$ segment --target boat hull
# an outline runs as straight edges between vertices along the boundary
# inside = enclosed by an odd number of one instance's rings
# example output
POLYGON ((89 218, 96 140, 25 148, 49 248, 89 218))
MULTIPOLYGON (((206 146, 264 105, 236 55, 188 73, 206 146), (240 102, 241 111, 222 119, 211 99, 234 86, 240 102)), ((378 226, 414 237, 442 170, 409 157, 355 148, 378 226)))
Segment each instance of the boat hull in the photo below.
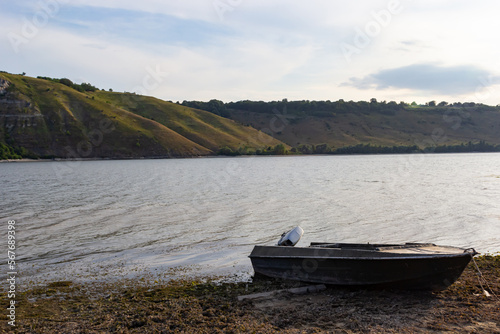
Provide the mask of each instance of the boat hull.
POLYGON ((455 282, 460 276, 472 257, 468 252, 445 254, 411 254, 383 253, 372 250, 334 249, 310 247, 302 248, 266 246, 255 246, 250 256, 255 273, 269 277, 332 285, 377 287, 428 290, 443 290, 455 282))

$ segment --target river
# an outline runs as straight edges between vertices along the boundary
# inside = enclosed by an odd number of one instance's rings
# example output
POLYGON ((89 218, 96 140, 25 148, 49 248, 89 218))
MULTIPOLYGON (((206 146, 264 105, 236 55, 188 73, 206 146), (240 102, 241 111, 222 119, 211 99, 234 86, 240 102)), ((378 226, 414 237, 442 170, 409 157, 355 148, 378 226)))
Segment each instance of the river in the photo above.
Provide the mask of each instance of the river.
MULTIPOLYGON (((473 248, 482 253, 500 252, 500 153, 456 154, 248 157, 151 160, 111 160, 97 161, 0 163, 0 219, 6 231, 9 219, 16 222, 16 257, 20 282, 42 282, 48 280, 68 280, 79 281, 133 278, 164 279, 220 275, 241 280, 249 279, 253 272, 248 256, 255 244, 270 245, 277 242, 282 232, 299 225, 306 231, 298 246, 307 246, 311 241, 379 243, 426 242, 473 248)), ((2 243, 7 250, 7 236, 2 243)))

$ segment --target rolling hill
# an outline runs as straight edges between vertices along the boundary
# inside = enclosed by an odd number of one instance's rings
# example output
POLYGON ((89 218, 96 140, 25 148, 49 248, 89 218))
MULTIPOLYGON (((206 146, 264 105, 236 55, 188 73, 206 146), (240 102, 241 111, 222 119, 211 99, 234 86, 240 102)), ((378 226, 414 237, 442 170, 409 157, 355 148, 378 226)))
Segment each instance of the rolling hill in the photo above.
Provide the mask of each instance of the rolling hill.
POLYGON ((327 145, 333 149, 359 145, 375 145, 384 147, 401 146, 416 146, 421 150, 446 145, 457 145, 484 142, 493 145, 500 145, 500 107, 473 103, 450 103, 442 102, 437 104, 433 101, 425 105, 379 101, 373 99, 369 102, 340 101, 273 101, 269 102, 255 101, 244 101, 225 103, 184 101, 183 105, 195 106, 211 111, 266 132, 293 147, 327 145))
POLYGON ((441 152, 451 151, 460 152, 479 150, 484 151, 500 151, 500 107, 473 103, 430 103, 422 105, 371 100, 370 102, 338 101, 243 101, 224 103, 215 99, 208 102, 185 101, 181 104, 161 100, 153 97, 100 90, 87 83, 75 84, 67 79, 37 78, 0 72, 0 160, 19 157, 76 159, 81 158, 156 158, 206 156, 220 154, 284 154, 288 150, 298 153, 404 153, 422 150, 441 152))
MULTIPOLYGON (((429 110, 405 110, 397 112, 392 115, 376 114, 367 115, 362 113, 339 114, 325 117, 310 116, 300 117, 289 116, 285 123, 281 123, 272 136, 292 146, 298 146, 302 144, 315 145, 324 143, 337 148, 351 145, 366 144, 386 146, 401 145, 418 145, 421 149, 438 145, 453 145, 463 143, 484 141, 494 144, 500 144, 500 112, 467 112, 467 117, 461 117, 458 111, 448 114, 445 109, 441 111, 429 110)), ((257 129, 261 129, 271 122, 275 115, 263 113, 250 113, 243 111, 233 110, 230 118, 251 126, 257 129)))
POLYGON ((4 157, 88 158, 185 157, 215 155, 220 148, 235 150, 255 151, 283 143, 253 128, 202 110, 198 110, 150 97, 132 94, 101 91, 88 84, 76 85, 66 79, 34 78, 2 72, 0 76, 0 148, 4 157))

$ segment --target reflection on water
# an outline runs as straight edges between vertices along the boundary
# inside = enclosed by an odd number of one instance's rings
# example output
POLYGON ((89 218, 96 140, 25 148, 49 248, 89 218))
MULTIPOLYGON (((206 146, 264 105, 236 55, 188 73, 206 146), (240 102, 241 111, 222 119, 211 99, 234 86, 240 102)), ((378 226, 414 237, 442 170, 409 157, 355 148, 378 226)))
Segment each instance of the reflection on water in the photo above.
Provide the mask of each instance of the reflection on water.
POLYGON ((91 279, 163 274, 167 276, 190 275, 236 274, 247 278, 252 272, 248 256, 254 244, 274 244, 282 232, 296 225, 302 226, 306 233, 297 246, 304 246, 313 241, 350 242, 429 242, 474 248, 482 252, 500 252, 500 154, 323 156, 184 159, 162 160, 7 163, 0 164, 1 221, 15 219, 18 227, 18 258, 23 278, 27 280, 46 278, 91 279))

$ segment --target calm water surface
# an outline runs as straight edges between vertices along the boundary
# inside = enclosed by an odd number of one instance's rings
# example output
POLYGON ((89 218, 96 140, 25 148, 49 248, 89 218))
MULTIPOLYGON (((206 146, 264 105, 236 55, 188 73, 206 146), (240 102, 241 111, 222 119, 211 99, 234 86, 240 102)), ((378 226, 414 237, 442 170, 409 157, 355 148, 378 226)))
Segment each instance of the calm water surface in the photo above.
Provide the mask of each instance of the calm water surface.
POLYGON ((180 276, 232 275, 238 279, 248 279, 253 272, 248 256, 254 244, 274 244, 284 230, 300 225, 306 231, 298 246, 306 246, 312 241, 347 242, 428 242, 474 248, 481 252, 500 252, 500 154, 470 154, 418 155, 323 156, 108 161, 0 163, 0 218, 5 228, 8 220, 17 220, 17 259, 21 281, 38 281, 60 279, 85 280, 145 277, 176 278, 180 276))

